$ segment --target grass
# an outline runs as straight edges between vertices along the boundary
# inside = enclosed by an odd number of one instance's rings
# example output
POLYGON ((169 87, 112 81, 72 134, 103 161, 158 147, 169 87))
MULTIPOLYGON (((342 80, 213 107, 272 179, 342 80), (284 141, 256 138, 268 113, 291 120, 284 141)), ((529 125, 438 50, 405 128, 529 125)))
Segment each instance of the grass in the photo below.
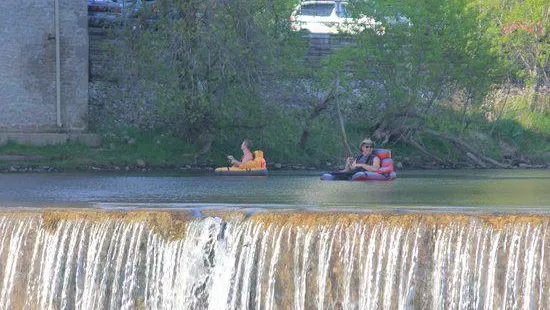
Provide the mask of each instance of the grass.
MULTIPOLYGON (((147 168, 160 169, 176 169, 187 165, 203 167, 212 167, 226 165, 225 156, 231 154, 238 158, 241 154, 239 146, 243 138, 251 138, 253 149, 263 149, 269 164, 280 163, 284 165, 296 165, 322 167, 329 161, 334 165, 342 164, 346 154, 337 125, 333 119, 321 117, 310 124, 310 137, 305 148, 301 149, 297 145, 303 128, 299 123, 284 119, 279 123, 260 132, 225 132, 217 136, 208 153, 197 157, 193 155, 198 153, 202 145, 191 143, 179 136, 160 131, 140 131, 133 129, 124 130, 117 134, 107 133, 102 136, 101 148, 91 148, 83 144, 73 142, 41 147, 20 145, 12 142, 0 147, 0 155, 34 155, 27 160, 3 160, 0 156, 0 169, 13 166, 26 167, 50 166, 64 171, 89 170, 93 167, 112 170, 129 169, 142 169, 144 163, 147 168)), ((484 154, 498 160, 503 158, 503 143, 517 150, 518 155, 536 164, 550 164, 550 110, 532 111, 529 99, 519 96, 510 100, 497 119, 486 121, 482 110, 469 113, 470 124, 465 130, 458 112, 450 110, 441 110, 427 127, 458 136, 480 148, 484 154)), ((391 142, 380 147, 391 149, 395 161, 402 161, 405 167, 423 167, 430 164, 430 159, 408 144, 391 142)), ((421 141, 426 149, 441 158, 456 163, 459 168, 467 163, 467 159, 452 144, 424 135, 421 141)), ((350 146, 356 152, 356 143, 369 134, 368 129, 372 124, 350 122, 346 124, 350 146)))
POLYGON ((144 161, 146 166, 159 167, 175 167, 182 164, 186 164, 181 155, 182 143, 176 144, 166 141, 159 143, 145 136, 142 136, 130 143, 121 141, 117 143, 105 141, 100 148, 92 148, 83 144, 70 142, 66 144, 60 144, 42 147, 21 145, 11 142, 4 146, 0 147, 0 154, 7 155, 38 155, 40 159, 13 161, 8 160, 0 161, 0 166, 8 166, 15 165, 20 166, 37 167, 47 165, 52 165, 59 169, 68 170, 87 170, 91 167, 127 167, 134 168, 138 165, 138 161, 144 161))

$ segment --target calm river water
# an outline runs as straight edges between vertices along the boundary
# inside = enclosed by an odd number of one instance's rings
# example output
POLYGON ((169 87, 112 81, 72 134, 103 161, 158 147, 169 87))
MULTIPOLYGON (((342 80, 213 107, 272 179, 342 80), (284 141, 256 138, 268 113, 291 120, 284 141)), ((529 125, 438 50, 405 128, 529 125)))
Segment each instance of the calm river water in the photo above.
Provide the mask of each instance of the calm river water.
POLYGON ((318 178, 322 172, 273 172, 267 177, 237 177, 215 176, 211 174, 162 174, 0 174, 0 203, 5 207, 21 206, 98 205, 125 205, 155 207, 218 206, 317 208, 321 209, 361 207, 391 209, 439 209, 511 211, 535 211, 550 212, 550 170, 441 170, 437 171, 404 171, 398 173, 398 179, 391 182, 364 182, 322 181, 318 178))

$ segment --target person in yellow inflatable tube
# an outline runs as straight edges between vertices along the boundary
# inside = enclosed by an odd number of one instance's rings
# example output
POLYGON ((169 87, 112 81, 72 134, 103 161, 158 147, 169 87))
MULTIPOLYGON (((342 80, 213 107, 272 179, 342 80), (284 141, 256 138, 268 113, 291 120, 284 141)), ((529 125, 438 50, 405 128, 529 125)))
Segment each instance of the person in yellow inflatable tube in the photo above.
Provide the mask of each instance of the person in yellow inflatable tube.
POLYGON ((232 155, 228 155, 227 158, 232 166, 238 167, 249 161, 250 161, 254 158, 252 153, 249 148, 249 143, 248 139, 246 139, 242 142, 241 147, 241 149, 243 153, 243 155, 240 161, 236 160, 232 155))
POLYGON ((229 161, 233 165, 229 167, 222 167, 216 168, 216 171, 248 171, 253 170, 266 169, 266 162, 264 156, 263 150, 255 150, 252 154, 248 148, 248 140, 244 140, 240 147, 243 151, 243 158, 239 161, 235 160, 232 156, 228 156, 229 161), (247 155, 250 154, 251 156, 247 155))

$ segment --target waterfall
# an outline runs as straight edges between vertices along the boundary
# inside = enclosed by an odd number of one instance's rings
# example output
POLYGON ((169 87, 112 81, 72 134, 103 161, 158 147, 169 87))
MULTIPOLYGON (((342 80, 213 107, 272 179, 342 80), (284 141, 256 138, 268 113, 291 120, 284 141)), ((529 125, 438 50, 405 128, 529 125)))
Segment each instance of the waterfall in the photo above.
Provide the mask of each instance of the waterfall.
POLYGON ((548 215, 500 215, 421 213, 415 214, 377 213, 267 212, 232 214, 214 211, 202 216, 192 216, 184 211, 84 211, 0 212, 0 308, 5 309, 466 309, 544 309, 550 304, 550 259, 548 255, 550 236, 548 215))

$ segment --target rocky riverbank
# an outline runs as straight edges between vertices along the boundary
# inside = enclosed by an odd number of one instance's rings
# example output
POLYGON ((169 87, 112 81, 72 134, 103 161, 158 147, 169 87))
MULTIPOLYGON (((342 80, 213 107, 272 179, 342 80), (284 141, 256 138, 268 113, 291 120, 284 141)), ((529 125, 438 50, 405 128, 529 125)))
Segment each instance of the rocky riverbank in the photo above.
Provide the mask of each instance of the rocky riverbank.
MULTIPOLYGON (((122 172, 174 173, 202 173, 213 172, 216 166, 212 164, 191 164, 179 166, 159 166, 147 165, 143 160, 135 165, 87 165, 71 167, 62 166, 56 166, 55 163, 49 164, 31 164, 9 163, 4 162, 0 164, 0 173, 49 173, 72 172, 122 172)), ((277 163, 267 165, 268 170, 273 171, 329 171, 342 169, 343 167, 337 165, 335 166, 329 163, 322 166, 314 166, 302 164, 298 164, 286 165, 277 163)), ((468 165, 451 167, 447 167, 439 165, 418 165, 405 167, 397 161, 396 168, 397 171, 404 170, 424 170, 447 169, 486 169, 468 165)), ((511 166, 507 169, 550 169, 550 165, 533 165, 521 163, 515 166, 511 166)))

